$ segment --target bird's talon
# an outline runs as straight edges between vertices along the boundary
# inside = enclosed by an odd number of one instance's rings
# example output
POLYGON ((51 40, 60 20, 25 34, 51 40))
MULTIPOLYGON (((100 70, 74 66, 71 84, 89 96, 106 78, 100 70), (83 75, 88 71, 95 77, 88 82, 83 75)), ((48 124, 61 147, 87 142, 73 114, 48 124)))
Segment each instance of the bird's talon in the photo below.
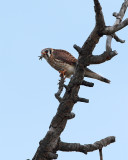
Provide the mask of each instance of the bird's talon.
POLYGON ((66 72, 66 70, 62 70, 64 71, 59 71, 61 79, 62 78, 66 78, 65 74, 66 72))

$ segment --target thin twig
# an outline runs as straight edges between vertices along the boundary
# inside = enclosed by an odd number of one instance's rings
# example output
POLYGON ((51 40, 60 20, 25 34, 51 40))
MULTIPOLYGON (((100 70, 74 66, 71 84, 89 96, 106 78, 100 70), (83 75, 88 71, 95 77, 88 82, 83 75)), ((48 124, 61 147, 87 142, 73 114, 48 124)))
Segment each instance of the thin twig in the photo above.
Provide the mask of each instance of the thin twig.
POLYGON ((103 159, 102 149, 99 149, 100 160, 104 160, 103 159))
POLYGON ((115 33, 113 36, 113 37, 116 41, 121 43, 125 43, 125 40, 120 39, 115 33))
MULTIPOLYGON (((125 1, 122 5, 120 10, 119 13, 115 13, 115 11, 113 14, 116 18, 116 20, 113 26, 112 25, 113 29, 115 26, 116 29, 117 26, 118 25, 120 24, 124 16, 128 6, 128 1, 125 1)), ((106 50, 107 52, 111 52, 112 50, 111 46, 112 40, 112 35, 109 34, 113 34, 112 33, 113 32, 109 33, 108 37, 107 35, 106 46, 106 50)), ((120 26, 118 28, 118 30, 120 29, 124 27, 120 26)), ((117 30, 117 28, 116 31, 115 29, 113 33, 115 33, 117 30)))

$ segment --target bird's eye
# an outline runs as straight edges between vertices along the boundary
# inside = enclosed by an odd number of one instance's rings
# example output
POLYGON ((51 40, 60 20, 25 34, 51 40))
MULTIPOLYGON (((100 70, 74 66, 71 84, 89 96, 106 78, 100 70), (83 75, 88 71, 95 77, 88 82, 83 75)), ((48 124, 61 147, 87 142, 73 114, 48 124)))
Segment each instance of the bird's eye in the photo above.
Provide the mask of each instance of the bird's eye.
POLYGON ((48 50, 46 50, 45 53, 48 53, 48 50))

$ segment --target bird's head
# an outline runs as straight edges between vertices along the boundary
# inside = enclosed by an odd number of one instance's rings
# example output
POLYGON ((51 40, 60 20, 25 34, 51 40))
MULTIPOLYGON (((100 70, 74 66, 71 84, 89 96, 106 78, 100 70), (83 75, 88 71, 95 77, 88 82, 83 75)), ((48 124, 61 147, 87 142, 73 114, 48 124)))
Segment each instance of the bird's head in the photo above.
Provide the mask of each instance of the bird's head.
POLYGON ((44 58, 47 60, 49 59, 52 53, 52 49, 50 48, 46 48, 41 51, 41 56, 39 56, 39 61, 41 58, 41 61, 43 57, 44 58))

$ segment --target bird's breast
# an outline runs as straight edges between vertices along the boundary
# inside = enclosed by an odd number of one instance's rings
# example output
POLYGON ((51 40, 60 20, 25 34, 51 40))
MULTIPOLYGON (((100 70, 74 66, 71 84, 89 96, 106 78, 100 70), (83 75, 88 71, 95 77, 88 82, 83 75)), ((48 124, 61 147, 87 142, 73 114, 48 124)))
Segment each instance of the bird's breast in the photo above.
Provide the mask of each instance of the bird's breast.
POLYGON ((75 67, 74 65, 70 65, 70 64, 64 62, 57 59, 55 59, 51 57, 48 61, 47 59, 47 61, 52 67, 58 71, 62 71, 65 70, 66 71, 65 75, 66 73, 66 77, 70 77, 73 73, 74 75, 75 67))

